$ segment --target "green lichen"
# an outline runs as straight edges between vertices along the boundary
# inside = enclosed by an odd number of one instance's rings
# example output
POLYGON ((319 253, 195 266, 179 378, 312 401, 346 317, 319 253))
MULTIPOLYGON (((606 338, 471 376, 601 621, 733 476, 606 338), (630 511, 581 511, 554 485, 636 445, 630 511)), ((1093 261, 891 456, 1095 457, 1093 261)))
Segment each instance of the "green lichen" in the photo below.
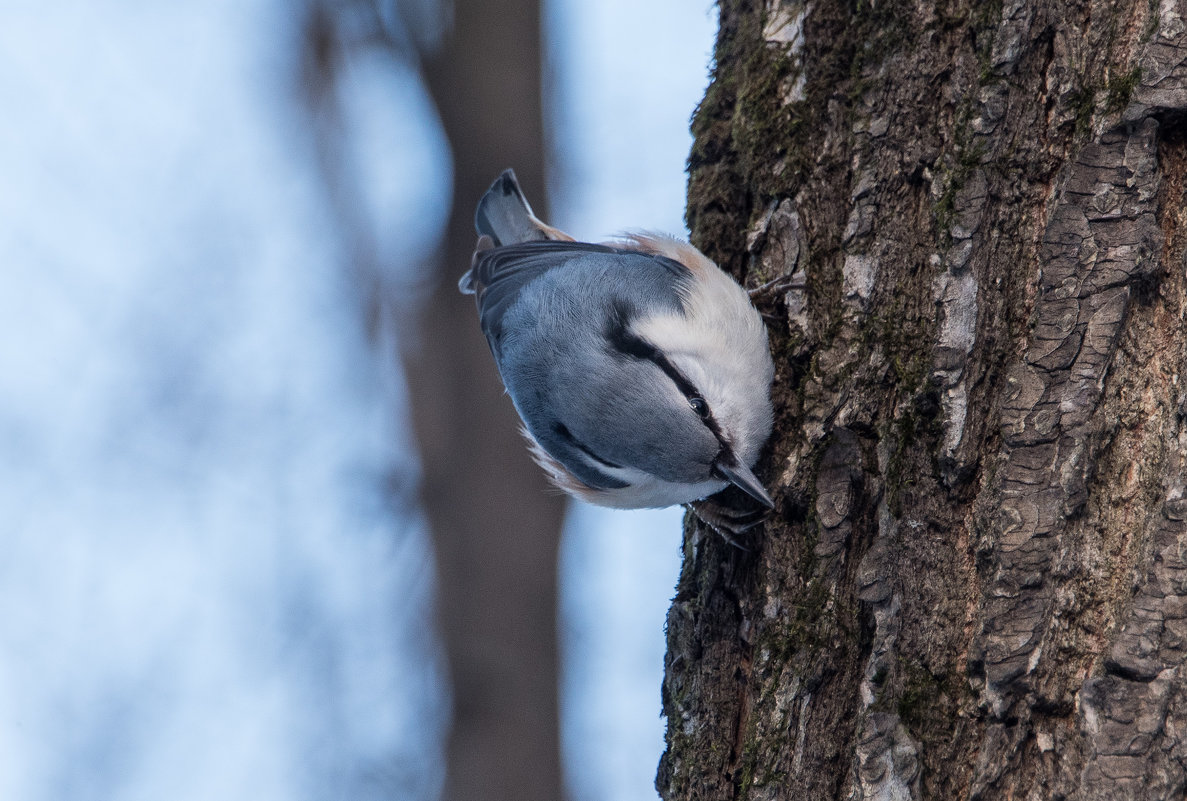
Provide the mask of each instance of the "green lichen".
POLYGON ((900 719, 909 730, 920 731, 924 729, 930 718, 937 710, 943 691, 943 684, 928 670, 916 661, 901 659, 898 666, 901 674, 902 688, 897 699, 896 710, 900 719))
POLYGON ((733 141, 741 169, 753 178, 760 198, 791 194, 797 176, 805 171, 807 164, 798 162, 797 154, 805 153, 805 149, 796 145, 809 115, 805 102, 787 102, 786 89, 800 77, 798 68, 782 47, 763 46, 753 49, 743 64, 741 87, 737 99, 733 141))
POLYGON ((1148 0, 1147 7, 1147 23, 1141 37, 1141 42, 1146 42, 1153 38, 1157 31, 1159 26, 1159 0, 1148 0))
POLYGON ((1141 78, 1142 72, 1141 67, 1135 67, 1120 76, 1110 76, 1106 83, 1105 88, 1107 93, 1105 107, 1106 113, 1113 113, 1121 111, 1128 105, 1133 93, 1141 78))
POLYGON ((871 345, 883 349, 890 371, 887 378, 896 388, 894 406, 897 414, 880 425, 880 438, 887 443, 889 456, 884 475, 887 506, 895 517, 901 516, 903 492, 915 483, 917 471, 930 463, 934 473, 938 458, 934 446, 940 439, 940 423, 935 412, 938 404, 928 378, 931 365, 931 351, 919 348, 919 342, 932 340, 931 323, 916 317, 904 303, 918 291, 904 285, 894 292, 889 307, 873 317, 866 333, 871 345))
POLYGON ((906 5, 888 2, 870 3, 859 0, 854 19, 854 32, 858 34, 855 40, 857 44, 852 47, 852 56, 849 69, 850 88, 848 94, 851 100, 857 100, 872 84, 872 76, 879 66, 893 55, 909 48, 918 35, 911 23, 914 13, 912 8, 906 5))
POLYGON ((1000 78, 993 66, 992 59, 993 45, 997 29, 1001 22, 1002 4, 1001 0, 990 0, 986 2, 973 2, 969 9, 969 30, 972 36, 978 67, 978 81, 981 86, 986 85, 1000 78))
POLYGON ((895 518, 902 516, 902 497, 904 488, 914 482, 908 478, 904 478, 908 450, 915 437, 917 421, 913 413, 909 412, 900 416, 894 423, 894 429, 891 438, 893 444, 885 473, 887 507, 895 518))
POLYGON ((1087 83, 1068 95, 1068 103, 1073 115, 1074 123, 1073 138, 1082 141, 1091 134, 1094 119, 1098 113, 1115 114, 1124 110, 1128 105, 1143 73, 1140 67, 1135 67, 1119 75, 1110 75, 1103 85, 1098 83, 1087 83), (1104 96, 1103 106, 1098 107, 1098 97, 1104 96))
POLYGON ((1069 102, 1074 118, 1074 137, 1078 140, 1085 139, 1091 130, 1093 117, 1095 113, 1095 89, 1090 86, 1084 86, 1072 93, 1069 98, 1069 102))
MULTIPOLYGON (((921 744, 920 752, 925 755, 949 754, 953 736, 952 721, 959 718, 962 710, 968 711, 975 707, 977 701, 964 673, 956 664, 951 664, 943 674, 935 674, 925 665, 915 659, 899 658, 894 665, 892 681, 896 690, 886 693, 888 704, 892 703, 900 721, 912 737, 921 744)), ((929 785, 934 775, 928 769, 935 766, 933 759, 923 758, 920 763, 924 785, 929 785)))
POLYGON ((816 661, 821 654, 837 648, 860 647, 861 627, 857 624, 859 611, 851 601, 835 595, 825 582, 814 578, 806 581, 793 606, 765 627, 754 646, 754 654, 763 654, 759 675, 764 676, 761 694, 747 716, 747 728, 743 735, 739 763, 737 799, 747 799, 753 790, 782 783, 788 778, 782 761, 793 748, 792 739, 796 730, 791 718, 792 710, 778 708, 778 695, 790 676, 818 675, 821 667, 816 661))
POLYGON ((950 230, 953 220, 956 195, 964 186, 975 169, 984 163, 987 146, 984 137, 976 135, 972 127, 974 108, 972 97, 965 97, 958 106, 953 124, 953 148, 951 154, 937 166, 937 178, 942 188, 939 198, 932 206, 940 248, 945 249, 952 244, 950 230))

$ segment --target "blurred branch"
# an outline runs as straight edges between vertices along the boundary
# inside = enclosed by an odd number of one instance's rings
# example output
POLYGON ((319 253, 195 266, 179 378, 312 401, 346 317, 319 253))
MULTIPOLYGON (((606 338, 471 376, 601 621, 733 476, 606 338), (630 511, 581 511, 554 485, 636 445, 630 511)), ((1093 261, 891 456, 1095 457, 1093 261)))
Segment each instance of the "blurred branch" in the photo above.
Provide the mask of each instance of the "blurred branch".
POLYGON ((372 3, 351 1, 345 2, 310 2, 301 31, 299 90, 311 122, 316 163, 329 195, 331 211, 337 218, 348 252, 348 263, 363 301, 365 329, 371 341, 377 340, 384 292, 379 254, 374 235, 367 223, 356 177, 348 162, 345 145, 347 134, 338 92, 343 81, 347 53, 363 43, 349 38, 344 12, 365 10, 372 3))

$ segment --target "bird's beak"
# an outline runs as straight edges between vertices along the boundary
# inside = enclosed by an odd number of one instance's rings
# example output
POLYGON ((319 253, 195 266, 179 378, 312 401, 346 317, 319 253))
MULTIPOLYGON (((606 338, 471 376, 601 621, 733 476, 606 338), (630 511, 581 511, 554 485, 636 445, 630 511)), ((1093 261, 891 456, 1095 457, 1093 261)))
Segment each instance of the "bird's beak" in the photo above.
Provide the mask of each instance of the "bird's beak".
POLYGON ((733 484, 769 509, 773 509, 775 505, 767 492, 753 472, 739 462, 731 454, 718 460, 714 465, 714 473, 733 484))

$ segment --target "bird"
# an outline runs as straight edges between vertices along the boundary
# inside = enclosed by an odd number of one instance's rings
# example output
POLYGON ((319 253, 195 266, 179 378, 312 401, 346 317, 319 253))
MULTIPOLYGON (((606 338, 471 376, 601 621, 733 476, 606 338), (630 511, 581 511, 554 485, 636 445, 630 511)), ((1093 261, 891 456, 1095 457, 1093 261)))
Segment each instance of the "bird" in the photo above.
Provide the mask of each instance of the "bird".
POLYGON ((475 219, 478 240, 469 270, 459 279, 459 290, 476 298, 479 322, 505 387, 521 419, 529 450, 556 487, 588 503, 615 508, 656 508, 698 502, 733 484, 767 512, 775 503, 752 469, 773 427, 770 387, 775 373, 766 328, 744 289, 690 243, 657 233, 630 233, 604 244, 581 242, 536 218, 511 168, 501 173, 477 204, 475 219))

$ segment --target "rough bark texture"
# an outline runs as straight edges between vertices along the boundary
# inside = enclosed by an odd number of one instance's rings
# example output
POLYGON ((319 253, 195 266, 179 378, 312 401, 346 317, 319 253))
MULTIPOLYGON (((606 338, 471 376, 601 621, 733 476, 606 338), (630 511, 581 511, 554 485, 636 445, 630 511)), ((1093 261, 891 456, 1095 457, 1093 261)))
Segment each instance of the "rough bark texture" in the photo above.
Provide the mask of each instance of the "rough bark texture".
POLYGON ((683 571, 669 617, 664 702, 669 734, 656 785, 664 799, 1181 799, 1187 789, 1187 425, 1184 176, 1187 172, 1187 2, 1020 0, 986 3, 885 0, 723 0, 713 82, 693 122, 696 141, 690 161, 689 221, 695 243, 752 287, 784 275, 806 280, 762 298, 776 358, 777 429, 761 467, 780 508, 747 552, 733 548, 688 520, 683 571))

